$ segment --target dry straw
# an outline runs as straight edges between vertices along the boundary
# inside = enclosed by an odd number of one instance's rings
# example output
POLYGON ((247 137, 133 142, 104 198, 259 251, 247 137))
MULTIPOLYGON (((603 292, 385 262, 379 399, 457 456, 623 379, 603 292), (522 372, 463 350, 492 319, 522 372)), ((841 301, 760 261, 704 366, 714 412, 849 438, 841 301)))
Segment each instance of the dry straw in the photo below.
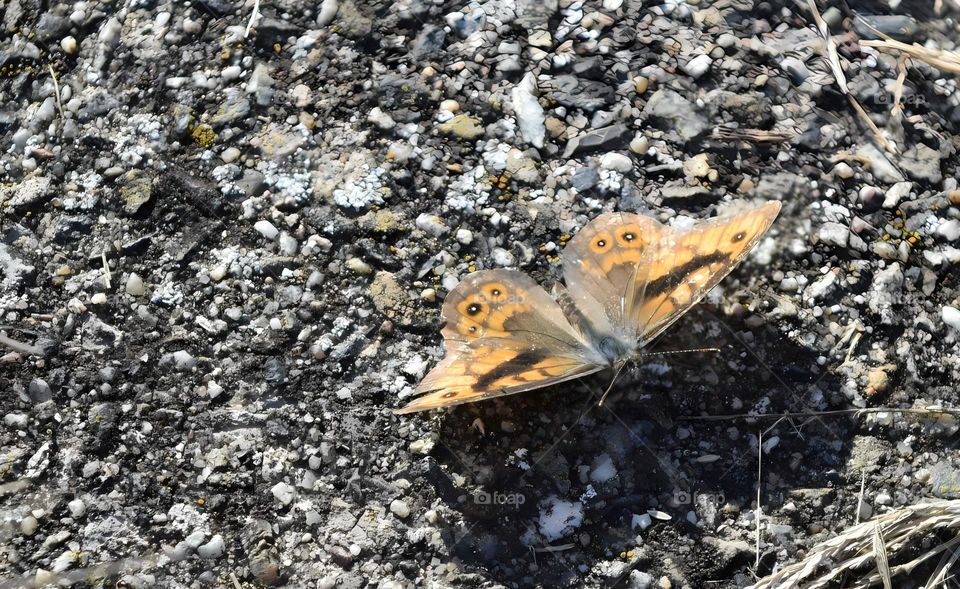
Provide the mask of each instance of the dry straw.
POLYGON ((943 587, 950 571, 960 557, 960 500, 933 500, 894 511, 857 525, 812 548, 806 558, 760 580, 747 589, 785 589, 792 588, 815 589, 832 587, 845 578, 847 589, 888 588, 899 586, 892 582, 899 575, 910 574, 920 565, 938 556, 939 560, 925 586, 929 588, 943 587), (954 534, 952 538, 940 544, 927 548, 921 542, 930 540, 932 534, 943 532, 954 534), (910 559, 900 565, 890 563, 910 559))

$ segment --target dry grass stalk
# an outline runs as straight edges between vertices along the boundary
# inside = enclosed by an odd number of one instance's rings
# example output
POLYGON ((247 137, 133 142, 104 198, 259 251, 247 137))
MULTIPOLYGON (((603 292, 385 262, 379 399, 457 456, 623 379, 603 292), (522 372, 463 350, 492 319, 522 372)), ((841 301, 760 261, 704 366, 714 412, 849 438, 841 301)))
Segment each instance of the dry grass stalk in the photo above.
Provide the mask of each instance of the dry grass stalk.
POLYGON ((823 589, 833 586, 840 578, 855 579, 848 587, 862 589, 880 586, 891 587, 893 578, 900 574, 909 573, 921 564, 938 555, 945 556, 934 575, 934 579, 945 579, 947 572, 960 557, 956 552, 950 553, 960 542, 960 500, 932 500, 881 515, 870 521, 856 525, 812 548, 802 561, 788 565, 777 572, 761 579, 748 589, 773 589, 802 586, 806 589, 823 589), (956 534, 951 540, 929 549, 910 561, 892 566, 887 559, 910 555, 929 534, 948 530, 956 534))
POLYGON ((960 53, 956 52, 937 49, 932 49, 916 44, 908 44, 895 40, 890 39, 886 40, 860 40, 859 45, 866 47, 872 47, 880 50, 901 52, 911 58, 919 60, 944 71, 960 74, 960 53))
POLYGON ((862 107, 856 97, 850 93, 840 60, 836 45, 830 33, 828 26, 819 13, 814 0, 807 0, 808 7, 813 17, 819 33, 823 39, 825 45, 827 60, 838 87, 848 99, 860 118, 865 123, 881 146, 890 153, 896 153, 896 149, 883 135, 879 129, 862 107))
POLYGON ((758 129, 742 129, 733 127, 721 126, 714 129, 712 136, 714 139, 734 141, 746 141, 756 143, 766 143, 781 142, 789 140, 796 136, 795 134, 784 131, 769 131, 758 129))
POLYGON ((877 569, 885 589, 892 589, 892 580, 887 551, 881 527, 878 522, 874 527, 873 540, 873 551, 877 569))

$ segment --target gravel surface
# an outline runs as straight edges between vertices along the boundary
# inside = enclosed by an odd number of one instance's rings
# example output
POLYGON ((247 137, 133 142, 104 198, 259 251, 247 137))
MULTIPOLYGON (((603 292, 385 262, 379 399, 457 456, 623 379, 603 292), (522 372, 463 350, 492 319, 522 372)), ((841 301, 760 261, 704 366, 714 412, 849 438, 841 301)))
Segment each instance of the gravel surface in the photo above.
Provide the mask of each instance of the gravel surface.
POLYGON ((162 587, 744 587, 852 524, 929 497, 960 498, 956 418, 935 411, 810 414, 840 409, 960 407, 960 189, 960 94, 957 74, 864 42, 881 34, 959 57, 958 2, 864 1, 820 8, 846 79, 837 80, 808 4, 728 0, 586 0, 393 0, 126 2, 0 0, 0 587, 73 581, 83 586, 162 587), (468 272, 493 267, 521 268, 544 285, 556 280, 562 245, 590 219, 607 210, 639 211, 680 227, 721 212, 739 201, 782 200, 782 215, 749 259, 653 346, 656 351, 717 346, 719 353, 645 357, 600 409, 588 403, 608 382, 603 375, 537 392, 426 414, 393 416, 441 353, 439 310, 444 297, 468 272))

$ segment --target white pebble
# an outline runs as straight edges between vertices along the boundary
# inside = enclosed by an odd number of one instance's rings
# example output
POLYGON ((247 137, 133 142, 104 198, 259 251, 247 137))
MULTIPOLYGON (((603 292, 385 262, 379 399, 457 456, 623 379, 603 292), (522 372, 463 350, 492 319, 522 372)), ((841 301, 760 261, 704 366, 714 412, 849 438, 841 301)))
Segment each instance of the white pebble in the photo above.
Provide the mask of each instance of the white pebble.
POLYGON ((220 395, 223 392, 224 388, 215 381, 210 380, 206 386, 207 394, 210 399, 214 399, 220 395))
POLYGON ((143 296, 146 292, 145 286, 141 277, 135 273, 131 273, 128 277, 125 287, 127 293, 133 296, 143 296))
POLYGON ((955 241, 960 239, 960 222, 956 219, 952 219, 942 223, 937 227, 936 232, 939 235, 949 241, 955 241))
POLYGON ((225 81, 231 81, 239 78, 242 72, 242 68, 237 65, 232 65, 224 68, 221 72, 221 78, 225 81))
POLYGON ((474 240, 473 234, 470 230, 464 229, 459 229, 456 233, 456 240, 460 243, 465 245, 469 245, 474 240))
POLYGON ((851 166, 844 162, 840 162, 835 165, 833 169, 833 173, 838 177, 844 179, 851 179, 854 175, 854 171, 851 166))
POLYGON ((234 147, 229 147, 221 153, 221 159, 226 163, 232 163, 238 160, 241 154, 241 152, 238 148, 234 147))
POLYGON ((495 264, 502 267, 506 267, 515 265, 515 256, 507 250, 498 247, 493 249, 491 256, 495 264))
POLYGON ((78 45, 76 39, 72 36, 68 36, 61 39, 60 44, 61 48, 66 54, 71 55, 75 55, 78 49, 78 45))
POLYGON ((279 230, 270 221, 264 220, 260 220, 254 224, 254 229, 267 239, 272 240, 276 239, 279 234, 279 230))
POLYGON ((709 55, 703 54, 688 61, 683 67, 683 71, 693 78, 698 78, 705 74, 709 70, 712 60, 709 55))
POLYGON ((283 482, 279 482, 271 488, 271 492, 276 499, 285 505, 289 505, 295 497, 295 488, 288 484, 283 482))
POLYGON ((67 505, 72 517, 77 518, 82 517, 86 512, 86 506, 82 500, 78 498, 76 498, 71 501, 67 505))
POLYGON ((224 541, 221 535, 217 534, 212 537, 209 542, 198 547, 197 552, 201 559, 215 559, 221 556, 225 550, 224 541))
POLYGON ((941 316, 944 323, 950 327, 955 332, 960 333, 960 310, 954 307, 948 306, 944 306, 941 310, 941 316))
POLYGON ((438 216, 427 213, 421 213, 417 218, 415 223, 417 227, 430 235, 434 237, 440 237, 449 231, 449 230, 438 216))
POLYGON ((410 509, 406 502, 402 500, 398 499, 391 502, 390 507, 391 512, 401 519, 408 517, 410 513, 410 509))
POLYGON ((602 155, 600 162, 600 167, 603 169, 617 171, 625 173, 631 171, 633 167, 631 159, 626 155, 614 152, 613 152, 602 155))
POLYGON ((630 146, 631 151, 637 154, 644 154, 648 151, 649 147, 649 140, 645 136, 641 134, 637 134, 631 142, 629 148, 630 146))
POLYGON ((101 305, 107 303, 107 298, 105 293, 99 292, 94 294, 91 298, 91 303, 95 305, 101 305))
POLYGON ((227 266, 223 265, 219 265, 211 269, 209 273, 210 278, 215 282, 219 282, 227 276, 228 270, 227 266))
POLYGON ((323 0, 316 21, 318 25, 325 26, 332 22, 336 15, 339 7, 337 0, 323 0))

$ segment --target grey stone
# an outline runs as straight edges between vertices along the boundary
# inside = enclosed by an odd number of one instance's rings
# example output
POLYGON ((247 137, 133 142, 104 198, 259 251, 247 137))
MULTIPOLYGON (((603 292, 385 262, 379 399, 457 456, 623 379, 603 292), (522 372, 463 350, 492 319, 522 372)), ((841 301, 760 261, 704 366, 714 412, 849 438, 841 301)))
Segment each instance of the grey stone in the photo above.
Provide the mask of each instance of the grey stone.
POLYGON ((940 152, 929 147, 921 142, 908 147, 900 159, 901 168, 912 178, 916 180, 923 180, 938 186, 943 179, 940 164, 940 152))
POLYGON ((218 110, 209 120, 210 124, 215 127, 221 127, 238 121, 245 118, 249 115, 251 108, 250 101, 237 90, 232 88, 226 91, 226 98, 218 110))
POLYGON ((683 141, 687 141, 700 135, 709 128, 709 122, 697 107, 678 93, 668 89, 661 88, 655 92, 646 105, 643 112, 645 116, 651 119, 654 125, 663 130, 673 137, 683 141))
POLYGON ((629 129, 623 124, 616 124, 608 127, 587 132, 569 140, 564 150, 563 157, 569 157, 573 155, 602 150, 607 151, 626 147, 630 133, 629 129))
POLYGON ((572 179, 571 185, 579 191, 585 191, 595 187, 600 180, 599 172, 592 168, 586 167, 577 170, 572 179))
POLYGON ((598 81, 585 79, 570 75, 558 76, 553 80, 549 94, 553 98, 560 104, 572 108, 577 108, 588 112, 592 112, 612 104, 615 99, 615 92, 614 88, 598 81))

